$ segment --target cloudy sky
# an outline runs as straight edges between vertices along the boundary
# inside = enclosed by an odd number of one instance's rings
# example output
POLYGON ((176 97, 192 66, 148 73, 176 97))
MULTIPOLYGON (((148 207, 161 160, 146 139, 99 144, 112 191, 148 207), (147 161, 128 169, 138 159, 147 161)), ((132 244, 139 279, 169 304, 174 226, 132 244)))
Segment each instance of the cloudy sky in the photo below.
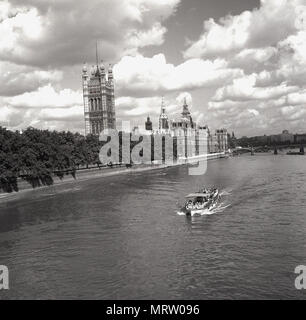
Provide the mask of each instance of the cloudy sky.
POLYGON ((175 118, 180 111, 183 98, 187 97, 195 120, 212 128, 225 127, 239 136, 276 133, 286 129, 295 132, 306 132, 306 0, 94 0, 0 0, 0 125, 19 130, 28 126, 61 130, 70 130, 84 132, 81 79, 81 71, 84 60, 91 66, 95 59, 95 44, 98 40, 99 57, 107 63, 114 63, 117 120, 131 120, 133 124, 143 123, 149 113, 156 127, 160 110, 161 96, 165 96, 165 101, 170 118, 175 118))

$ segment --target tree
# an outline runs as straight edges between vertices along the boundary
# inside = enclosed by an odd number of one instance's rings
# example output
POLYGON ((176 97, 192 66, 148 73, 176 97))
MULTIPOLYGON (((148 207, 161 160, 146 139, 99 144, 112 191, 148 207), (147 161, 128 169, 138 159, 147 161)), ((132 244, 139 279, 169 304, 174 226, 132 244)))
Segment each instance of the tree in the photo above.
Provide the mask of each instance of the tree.
POLYGON ((15 132, 10 131, 4 128, 0 127, 0 189, 10 192, 14 190, 18 191, 17 179, 21 178, 31 183, 33 187, 43 184, 52 184, 54 175, 62 177, 66 174, 72 174, 74 177, 76 171, 80 166, 99 165, 99 152, 101 145, 97 136, 91 135, 85 137, 78 133, 50 131, 48 130, 41 130, 30 127, 23 131, 23 133, 15 132))

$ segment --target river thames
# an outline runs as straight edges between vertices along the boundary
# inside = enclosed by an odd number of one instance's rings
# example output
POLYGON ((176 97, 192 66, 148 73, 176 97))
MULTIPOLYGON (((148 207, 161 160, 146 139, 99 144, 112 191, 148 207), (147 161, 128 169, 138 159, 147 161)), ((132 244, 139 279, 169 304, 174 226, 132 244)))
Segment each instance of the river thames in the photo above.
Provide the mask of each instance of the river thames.
POLYGON ((306 165, 305 156, 267 155, 246 156, 210 161, 206 175, 188 176, 187 167, 174 167, 169 169, 127 174, 70 183, 28 192, 16 200, 0 199, 0 264, 6 265, 10 272, 10 291, 0 291, 0 298, 83 299, 277 299, 306 298, 306 294, 295 289, 295 267, 306 263, 306 165), (221 208, 210 215, 190 218, 176 214, 186 194, 196 191, 202 186, 217 186, 223 194, 221 208))

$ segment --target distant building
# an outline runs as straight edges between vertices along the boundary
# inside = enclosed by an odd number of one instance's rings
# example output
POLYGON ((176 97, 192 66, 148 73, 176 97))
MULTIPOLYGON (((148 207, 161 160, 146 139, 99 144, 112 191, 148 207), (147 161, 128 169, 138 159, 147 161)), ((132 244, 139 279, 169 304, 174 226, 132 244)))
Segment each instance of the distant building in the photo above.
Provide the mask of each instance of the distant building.
POLYGON ((306 134, 296 134, 294 137, 294 143, 298 144, 305 143, 306 143, 306 134))
POLYGON ((217 129, 214 134, 210 134, 209 132, 209 147, 210 153, 214 153, 221 152, 228 150, 228 134, 226 129, 217 129))
POLYGON ((209 152, 212 153, 214 153, 219 152, 219 148, 218 141, 216 134, 209 134, 208 139, 209 152))
POLYGON ((281 136, 279 135, 271 135, 270 138, 271 143, 274 144, 280 144, 281 142, 281 136))
POLYGON ((217 142, 219 147, 219 152, 226 150, 228 150, 228 141, 227 130, 223 128, 224 129, 218 129, 215 134, 217 138, 217 142))
POLYGON ((85 135, 92 134, 97 135, 105 129, 116 129, 115 105, 114 88, 114 83, 112 66, 110 64, 109 66, 107 75, 103 63, 99 65, 98 60, 98 54, 96 51, 96 66, 93 65, 89 73, 85 63, 82 71, 83 93, 84 106, 85 128, 85 135))
POLYGON ((281 143, 287 143, 289 144, 294 143, 294 135, 290 133, 289 132, 288 130, 284 130, 280 135, 280 139, 281 143))
POLYGON ((234 132, 233 131, 231 135, 228 131, 227 136, 227 140, 228 148, 233 149, 237 147, 237 140, 234 132))
POLYGON ((261 144, 267 145, 268 141, 268 136, 264 135, 264 136, 257 137, 261 144))
POLYGON ((281 134, 275 135, 271 135, 270 138, 270 142, 273 144, 289 144, 294 143, 294 135, 290 133, 289 132, 288 130, 284 130, 281 134))
POLYGON ((283 130, 281 134, 271 135, 258 136, 247 138, 249 137, 243 137, 239 139, 239 143, 243 146, 250 146, 257 147, 255 146, 280 145, 288 145, 296 143, 300 143, 304 141, 306 144, 306 134, 297 134, 295 135, 291 133, 287 130, 283 130))

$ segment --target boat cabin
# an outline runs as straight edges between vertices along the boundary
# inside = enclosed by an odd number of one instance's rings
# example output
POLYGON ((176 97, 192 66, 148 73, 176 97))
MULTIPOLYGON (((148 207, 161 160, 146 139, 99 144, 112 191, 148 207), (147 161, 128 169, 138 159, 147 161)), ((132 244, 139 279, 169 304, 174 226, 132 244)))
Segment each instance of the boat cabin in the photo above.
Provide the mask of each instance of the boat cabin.
POLYGON ((209 201, 207 200, 212 196, 208 193, 193 193, 195 194, 190 194, 187 196, 186 197, 188 202, 192 201, 192 202, 196 203, 199 202, 201 203, 209 201))

